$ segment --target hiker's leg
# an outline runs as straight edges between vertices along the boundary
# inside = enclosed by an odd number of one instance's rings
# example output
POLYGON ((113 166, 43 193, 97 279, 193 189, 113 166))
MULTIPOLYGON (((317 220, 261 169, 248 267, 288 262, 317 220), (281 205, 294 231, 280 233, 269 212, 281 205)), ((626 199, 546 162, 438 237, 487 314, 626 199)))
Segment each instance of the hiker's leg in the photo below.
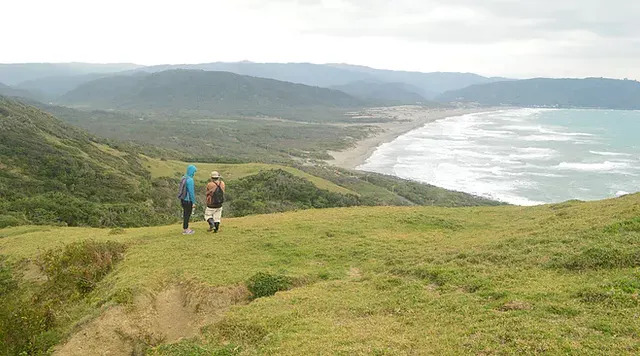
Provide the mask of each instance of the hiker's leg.
POLYGON ((182 202, 183 210, 183 230, 187 230, 189 226, 189 222, 193 207, 191 202, 183 200, 182 202))
POLYGON ((207 221, 209 225, 209 231, 213 231, 214 227, 213 209, 206 207, 204 217, 205 221, 207 221))
POLYGON ((222 208, 216 208, 213 215, 214 227, 214 232, 217 232, 219 229, 220 224, 221 220, 222 212, 222 208))

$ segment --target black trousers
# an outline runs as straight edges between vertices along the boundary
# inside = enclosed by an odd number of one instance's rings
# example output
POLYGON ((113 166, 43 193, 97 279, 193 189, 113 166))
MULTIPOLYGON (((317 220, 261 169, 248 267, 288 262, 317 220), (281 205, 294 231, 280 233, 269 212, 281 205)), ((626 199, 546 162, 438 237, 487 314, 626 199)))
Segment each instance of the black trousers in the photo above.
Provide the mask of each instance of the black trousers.
POLYGON ((193 204, 192 202, 184 200, 182 200, 183 216, 183 229, 188 229, 191 213, 192 215, 193 204))

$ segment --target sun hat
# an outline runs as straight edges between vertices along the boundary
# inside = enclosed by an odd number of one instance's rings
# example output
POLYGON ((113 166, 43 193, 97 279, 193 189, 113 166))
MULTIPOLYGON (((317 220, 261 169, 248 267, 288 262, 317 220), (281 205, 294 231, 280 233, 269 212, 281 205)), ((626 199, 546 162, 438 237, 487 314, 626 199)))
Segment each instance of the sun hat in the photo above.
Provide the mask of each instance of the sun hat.
POLYGON ((216 171, 212 171, 211 174, 211 178, 221 178, 220 174, 218 174, 220 173, 216 171))

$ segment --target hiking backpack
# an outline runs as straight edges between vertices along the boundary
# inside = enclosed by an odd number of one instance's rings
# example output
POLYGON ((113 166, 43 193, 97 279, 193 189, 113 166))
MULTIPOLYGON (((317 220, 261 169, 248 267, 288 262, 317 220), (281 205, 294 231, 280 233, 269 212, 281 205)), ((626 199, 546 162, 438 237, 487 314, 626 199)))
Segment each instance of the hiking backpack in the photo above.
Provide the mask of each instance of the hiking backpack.
POLYGON ((187 191, 187 186, 186 181, 187 183, 187 178, 185 177, 183 177, 181 181, 179 186, 179 190, 178 199, 183 200, 187 197, 188 192, 187 191))
POLYGON ((224 201, 224 193, 220 185, 220 184, 214 182, 215 185, 216 183, 216 188, 212 193, 207 195, 207 206, 210 208, 221 208, 224 201))

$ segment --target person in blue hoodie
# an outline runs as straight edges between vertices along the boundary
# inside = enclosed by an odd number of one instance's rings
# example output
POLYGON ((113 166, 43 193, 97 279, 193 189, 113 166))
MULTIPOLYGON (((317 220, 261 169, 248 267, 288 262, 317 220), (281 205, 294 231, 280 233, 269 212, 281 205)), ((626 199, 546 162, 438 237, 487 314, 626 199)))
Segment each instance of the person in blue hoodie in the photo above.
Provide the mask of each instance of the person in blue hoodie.
POLYGON ((194 176, 197 170, 196 166, 192 165, 189 165, 185 174, 182 178, 180 185, 178 198, 181 200, 183 211, 183 235, 192 235, 195 231, 189 228, 189 221, 193 210, 196 206, 194 176))

